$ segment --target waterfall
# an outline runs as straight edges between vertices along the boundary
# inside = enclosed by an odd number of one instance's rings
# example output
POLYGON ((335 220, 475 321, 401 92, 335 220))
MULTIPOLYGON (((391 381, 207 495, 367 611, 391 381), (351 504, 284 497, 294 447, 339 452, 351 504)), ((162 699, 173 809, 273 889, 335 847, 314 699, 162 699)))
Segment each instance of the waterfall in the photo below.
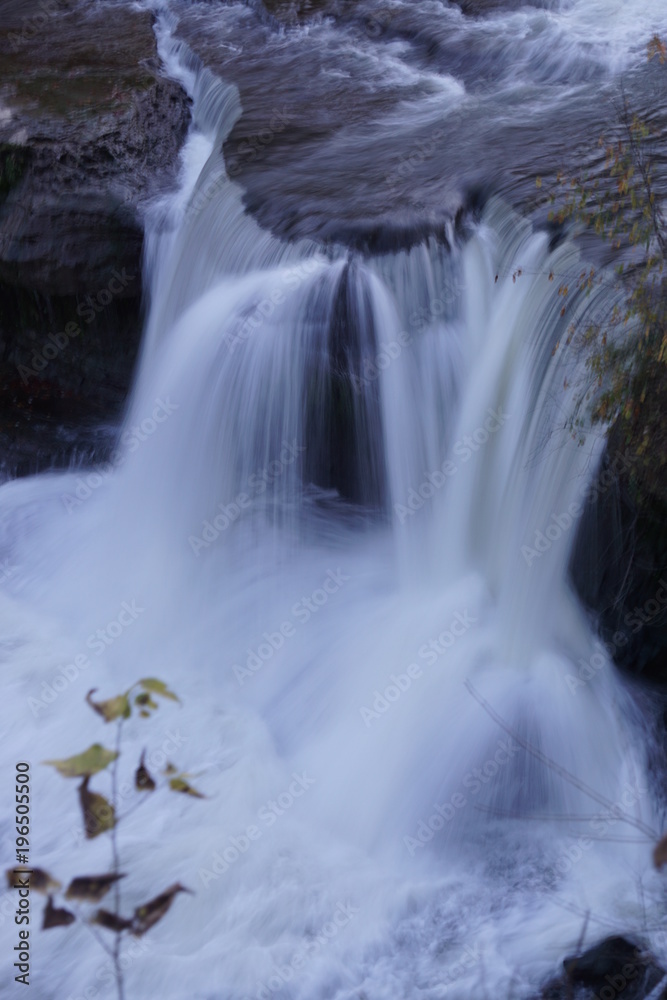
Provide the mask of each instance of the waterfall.
MULTIPOLYGON (((265 231, 244 211, 242 189, 226 175, 221 143, 240 113, 239 92, 203 67, 160 21, 162 54, 190 91, 195 106, 178 192, 153 206, 145 261, 150 307, 136 381, 112 465, 8 483, 0 491, 0 541, 13 569, 0 604, 7 685, 25 684, 26 702, 1 708, 3 726, 18 748, 38 738, 41 757, 67 756, 99 736, 82 700, 91 686, 110 696, 141 676, 163 677, 183 698, 183 709, 156 724, 158 744, 174 726, 182 736, 178 765, 197 775, 208 800, 174 804, 173 820, 147 811, 125 827, 127 866, 140 867, 137 894, 178 879, 195 889, 168 931, 128 972, 137 996, 168 995, 175 978, 198 998, 335 998, 415 996, 477 997, 483 977, 500 998, 511 975, 525 996, 575 942, 587 908, 630 923, 637 917, 635 873, 650 881, 648 835, 614 817, 622 843, 598 841, 590 829, 612 805, 652 830, 655 823, 632 699, 605 656, 568 583, 568 560, 604 444, 600 433, 569 434, 583 361, 556 349, 570 326, 609 302, 579 298, 565 313, 550 273, 577 273, 580 252, 567 241, 557 247, 498 200, 490 202, 466 239, 454 231, 401 252, 373 255, 303 240, 287 244, 265 231), (142 608, 136 622, 97 655, 88 640, 126 601, 142 608), (90 667, 50 704, 43 687, 81 650, 89 650, 90 667), (289 963, 309 948, 299 975, 289 963), (478 958, 459 969, 465 946, 478 958)), ((82 863, 62 850, 72 823, 63 817, 61 787, 34 762, 41 863, 64 878, 82 863)), ((58 961, 58 943, 39 943, 51 977, 39 996, 67 998, 73 957, 58 961)), ((141 719, 127 726, 132 756, 151 738, 141 719)), ((106 864, 103 844, 86 844, 90 866, 106 864)), ((87 953, 76 960, 92 978, 96 960, 87 953)), ((651 927, 659 907, 646 899, 651 927)))

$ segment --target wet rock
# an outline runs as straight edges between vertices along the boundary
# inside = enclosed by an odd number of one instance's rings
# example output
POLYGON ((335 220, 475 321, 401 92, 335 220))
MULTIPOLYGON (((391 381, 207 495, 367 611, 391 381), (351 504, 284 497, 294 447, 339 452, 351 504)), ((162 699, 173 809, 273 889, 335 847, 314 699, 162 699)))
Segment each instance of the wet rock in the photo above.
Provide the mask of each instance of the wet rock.
MULTIPOLYGON (((455 4, 442 4, 444 15, 427 16, 419 5, 337 0, 306 6, 250 0, 242 19, 228 18, 223 35, 211 4, 197 6, 197 17, 183 16, 176 32, 208 68, 239 89, 242 113, 222 145, 231 178, 242 187, 245 208, 263 227, 284 240, 307 238, 326 243, 335 242, 372 252, 413 246, 426 234, 436 236, 451 226, 471 186, 484 187, 523 210, 535 202, 536 178, 584 163, 599 151, 589 137, 600 128, 599 107, 583 96, 572 99, 565 117, 554 103, 546 103, 543 116, 526 118, 515 108, 506 114, 489 114, 490 95, 505 88, 514 71, 511 55, 506 50, 491 51, 487 34, 469 35, 455 4), (442 118, 427 110, 433 78, 451 81, 451 89, 442 99, 442 118), (389 53, 395 46, 410 73, 394 74, 389 53), (298 25, 308 18, 308 32, 298 25)), ((591 62, 580 69, 584 77, 597 71, 591 62)))
MULTIPOLYGON (((572 578, 581 599, 594 615, 607 653, 620 666, 649 680, 667 684, 667 477, 667 467, 661 463, 661 456, 667 455, 667 444, 657 439, 648 461, 643 457, 638 440, 624 436, 617 426, 610 435, 606 452, 581 520, 571 563, 572 578)), ((667 402, 655 396, 650 405, 659 407, 667 402)))
MULTIPOLYGON (((524 4, 520 0, 452 0, 460 9, 464 15, 474 17, 485 16, 492 13, 516 9, 524 4)), ((531 6, 539 6, 536 3, 531 6)))
MULTIPOLYGON (((114 289, 125 283, 124 294, 114 298, 108 286, 75 296, 49 294, 0 280, 0 476, 32 473, 47 466, 68 464, 76 443, 90 460, 96 455, 95 441, 100 437, 96 427, 116 418, 130 383, 141 330, 140 306, 141 272, 122 269, 111 283, 114 289)), ((98 443, 104 449, 110 439, 104 433, 98 443)))
POLYGON ((365 509, 380 509, 387 492, 383 449, 378 446, 377 430, 380 425, 380 402, 376 384, 364 379, 363 359, 377 354, 377 341, 373 313, 367 290, 356 262, 352 261, 345 266, 338 285, 328 338, 328 358, 324 365, 321 357, 312 358, 304 407, 305 440, 309 443, 303 459, 304 479, 327 492, 333 491, 342 498, 365 509))
POLYGON ((141 327, 141 267, 144 209, 151 196, 174 182, 178 155, 189 121, 188 99, 179 87, 161 76, 151 13, 119 5, 89 5, 70 0, 0 0, 0 56, 4 71, 0 88, 0 375, 5 391, 0 409, 0 444, 12 448, 12 429, 19 438, 33 420, 30 413, 39 399, 47 422, 50 398, 54 433, 68 413, 77 422, 86 413, 91 420, 115 416, 129 388, 141 327), (79 327, 80 333, 62 339, 67 328, 79 327))
MULTIPOLYGON (((208 68, 239 89, 242 113, 222 145, 229 174, 242 188, 244 206, 262 227, 285 240, 308 238, 324 243, 340 243, 369 252, 389 252, 419 244, 428 234, 438 238, 451 227, 464 198, 464 186, 458 176, 443 176, 442 167, 457 146, 448 129, 457 127, 451 121, 446 128, 419 121, 410 124, 405 135, 387 129, 382 120, 389 114, 399 114, 402 100, 415 97, 417 85, 403 88, 369 64, 369 77, 360 87, 355 50, 326 49, 318 35, 310 46, 299 43, 297 30, 294 48, 284 45, 288 5, 269 4, 274 14, 261 17, 255 3, 242 24, 231 24, 222 45, 214 15, 181 20, 177 33, 208 68), (295 56, 309 87, 304 88, 292 73, 295 56)), ((339 38, 361 39, 363 45, 383 39, 393 24, 393 7, 340 2, 316 7, 334 19, 339 38)))
POLYGON ((544 8, 557 7, 560 0, 531 0, 527 2, 523 0, 450 0, 457 5, 465 16, 474 17, 482 17, 504 12, 513 11, 523 7, 544 8))
POLYGON ((611 936, 598 943, 578 956, 567 957, 563 963, 563 975, 547 984, 540 995, 540 1000, 567 1000, 575 997, 579 1000, 616 1000, 644 1000, 650 995, 655 1000, 664 1000, 667 996, 667 975, 650 953, 639 943, 621 936, 611 936), (658 988, 664 982, 664 988, 658 988), (654 998, 652 992, 657 989, 654 998))

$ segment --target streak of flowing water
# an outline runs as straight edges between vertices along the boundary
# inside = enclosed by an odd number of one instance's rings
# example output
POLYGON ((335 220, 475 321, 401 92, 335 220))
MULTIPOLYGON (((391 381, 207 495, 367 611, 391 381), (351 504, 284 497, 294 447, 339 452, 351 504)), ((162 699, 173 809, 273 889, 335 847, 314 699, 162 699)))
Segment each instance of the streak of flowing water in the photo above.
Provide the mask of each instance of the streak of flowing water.
MULTIPOLYGON (((620 930, 654 927, 661 919, 649 856, 653 812, 631 700, 609 663, 584 685, 571 682, 594 651, 594 636, 567 583, 567 565, 585 495, 600 456, 599 438, 573 443, 566 427, 576 399, 577 361, 553 352, 576 313, 564 315, 548 272, 577 272, 579 256, 569 243, 557 249, 500 203, 491 203, 468 243, 428 241, 410 250, 373 258, 304 241, 286 245, 262 230, 243 210, 241 189, 226 177, 221 144, 240 113, 238 91, 202 67, 163 19, 158 27, 164 58, 194 96, 194 115, 179 192, 154 208, 146 253, 151 306, 137 380, 113 469, 91 484, 80 471, 9 483, 0 492, 0 545, 12 569, 0 597, 1 652, 7 696, 0 708, 5 752, 34 761, 34 859, 62 879, 109 864, 103 836, 80 847, 72 794, 38 760, 72 754, 99 738, 99 721, 82 703, 89 687, 110 696, 142 676, 159 676, 182 696, 183 708, 162 707, 155 720, 129 722, 127 776, 144 745, 193 773, 209 799, 152 802, 124 822, 121 835, 126 911, 177 879, 197 892, 179 900, 127 969, 130 996, 204 1000, 441 997, 505 996, 512 979, 516 995, 528 995, 576 943, 585 910, 620 930), (632 821, 598 818, 616 804, 632 821), (643 919, 636 884, 641 875, 646 893, 643 919), (604 839, 612 824, 627 843, 604 839), (536 552, 537 532, 549 543, 536 552)), ((91 981, 102 998, 113 995, 110 974, 78 925, 68 937, 40 936, 34 974, 40 1000, 78 998, 91 981)), ((595 297, 572 306, 583 316, 601 306, 595 297)))

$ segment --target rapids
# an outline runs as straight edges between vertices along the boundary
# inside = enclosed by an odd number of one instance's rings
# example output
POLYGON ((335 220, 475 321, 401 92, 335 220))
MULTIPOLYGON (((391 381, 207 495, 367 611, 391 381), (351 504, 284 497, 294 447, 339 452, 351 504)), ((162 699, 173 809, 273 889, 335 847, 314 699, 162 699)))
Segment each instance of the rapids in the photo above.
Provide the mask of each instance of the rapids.
MULTIPOLYGON (((464 235, 452 224, 412 248, 372 254, 303 236, 286 243, 247 212, 242 185, 228 175, 222 150, 244 107, 237 85, 208 68, 179 33, 176 9, 159 7, 158 32, 164 64, 193 97, 193 125, 183 154, 179 190, 152 205, 147 223, 146 278, 149 307, 136 381, 111 464, 5 483, 0 490, 0 549, 7 568, 0 589, 0 650, 6 694, 0 705, 3 754, 33 762, 33 861, 64 880, 109 865, 105 837, 81 844, 74 790, 39 761, 72 754, 100 739, 100 721, 83 702, 90 687, 108 698, 144 675, 163 678, 183 701, 126 725, 124 778, 145 746, 155 768, 173 758, 208 798, 156 797, 119 827, 127 911, 175 880, 189 887, 160 926, 128 950, 127 994, 138 1000, 362 1000, 530 997, 576 944, 588 910, 588 941, 612 932, 642 932, 665 962, 664 893, 649 856, 661 822, 646 767, 646 737, 633 693, 603 653, 568 581, 568 561, 605 444, 598 428, 573 441, 568 426, 583 373, 581 358, 554 350, 572 321, 610 307, 606 290, 574 301, 563 316, 552 272, 575 275, 585 263, 572 242, 559 243, 494 197, 464 235)), ((424 1, 392 5, 398 22, 432 11, 436 31, 454 21, 517 99, 520 88, 612 75, 628 67, 664 12, 663 3, 562 1, 466 22, 458 8, 424 1), (525 36, 521 65, 510 48, 525 36)), ((80 926, 34 935, 34 988, 40 1000, 114 996, 108 961, 80 926)), ((294 30, 295 46, 339 30, 338 49, 351 61, 371 45, 324 18, 294 30)), ((433 116, 439 99, 462 99, 470 84, 450 66, 452 81, 431 88, 422 113, 433 116)), ((234 39, 250 8, 224 4, 203 12, 234 39)), ((387 43, 386 65, 409 73, 410 59, 396 36, 387 43)), ((0 904, 4 938, 13 928, 7 893, 0 904)), ((285 56, 291 33, 282 29, 273 42, 285 56)))

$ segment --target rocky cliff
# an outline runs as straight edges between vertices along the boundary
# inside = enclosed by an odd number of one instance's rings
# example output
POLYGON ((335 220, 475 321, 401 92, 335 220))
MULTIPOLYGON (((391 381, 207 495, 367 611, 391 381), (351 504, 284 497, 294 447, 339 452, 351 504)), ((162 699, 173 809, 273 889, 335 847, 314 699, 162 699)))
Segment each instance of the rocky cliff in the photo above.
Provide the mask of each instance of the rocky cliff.
POLYGON ((77 0, 0 0, 0 295, 0 454, 5 471, 24 471, 67 460, 73 428, 114 418, 126 397, 141 331, 143 214, 149 196, 173 183, 180 149, 189 121, 188 100, 180 88, 161 73, 151 15, 126 6, 93 6, 77 0))

